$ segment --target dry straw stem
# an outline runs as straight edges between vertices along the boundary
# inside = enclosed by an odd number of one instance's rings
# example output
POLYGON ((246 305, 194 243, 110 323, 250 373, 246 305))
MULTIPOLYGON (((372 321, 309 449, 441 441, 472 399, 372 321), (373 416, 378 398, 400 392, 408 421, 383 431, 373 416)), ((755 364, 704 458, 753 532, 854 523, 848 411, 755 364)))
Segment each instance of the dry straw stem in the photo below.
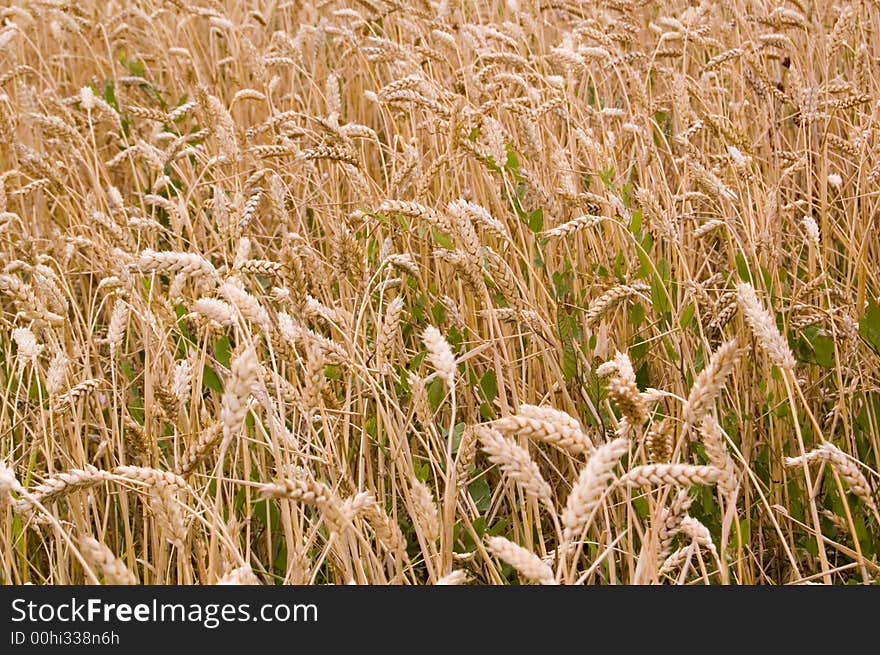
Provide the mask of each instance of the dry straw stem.
POLYGON ((76 544, 81 534, 101 540, 146 583, 204 584, 256 574, 263 582, 425 584, 442 578, 506 583, 482 536, 471 553, 454 552, 480 516, 552 566, 559 583, 647 583, 675 549, 679 568, 664 582, 778 583, 801 579, 853 584, 877 577, 877 554, 863 548, 874 531, 880 423, 869 419, 879 368, 872 328, 880 247, 871 218, 880 214, 876 55, 880 50, 874 1, 814 12, 800 2, 746 16, 745 3, 657 3, 493 2, 349 2, 97 2, 5 2, 0 27, 0 159, 0 362, 0 506, 0 570, 9 583, 105 581, 76 544), (708 464, 720 473, 698 516, 716 535, 720 563, 681 529, 694 476, 645 466, 708 464), (822 433, 867 465, 823 451, 800 460, 802 476, 765 467, 761 453, 805 455, 822 433), (828 497, 814 482, 820 458, 827 483, 858 493, 828 536, 821 533, 828 497), (619 435, 629 446, 604 483, 595 475, 578 489, 579 474, 601 446, 619 435), (411 486, 417 478, 430 489, 440 529, 436 540, 422 534, 411 486), (560 514, 577 498, 593 508, 580 533, 566 535, 560 514), (269 525, 258 492, 277 480, 285 500, 273 501, 269 525), (136 77, 112 55, 122 46, 145 65, 136 77), (642 487, 636 507, 615 480, 623 475, 642 487), (114 79, 114 106, 89 84, 114 79), (748 341, 767 366, 741 365, 748 341), (742 432, 741 454, 716 422, 742 432), (89 48, 92 34, 106 34, 111 48, 89 48))
POLYGON ((714 484, 722 477, 723 472, 715 466, 706 466, 683 464, 671 464, 665 463, 638 466, 630 470, 619 479, 618 484, 622 486, 633 487, 640 487, 652 485, 668 484, 680 486, 691 486, 697 484, 714 484))
POLYGON ((527 450, 519 446, 496 429, 486 426, 478 426, 477 431, 477 436, 490 461, 495 464, 529 496, 541 501, 550 506, 552 493, 551 488, 541 475, 536 463, 532 459, 527 450))
POLYGON ((629 448, 626 439, 618 438, 597 448, 581 471, 568 497, 562 516, 565 541, 570 542, 583 532, 591 520, 594 513, 614 477, 614 469, 629 448))
POLYGON ((503 537, 486 537, 486 546, 490 553, 509 564, 521 575, 527 579, 543 585, 552 585, 556 584, 555 576, 550 566, 532 552, 503 537))
POLYGON ((803 456, 784 459, 787 467, 799 466, 804 462, 826 462, 830 464, 835 472, 848 486, 851 492, 861 499, 873 512, 877 513, 877 506, 873 496, 870 484, 855 461, 831 442, 825 442, 819 448, 809 451, 803 456))

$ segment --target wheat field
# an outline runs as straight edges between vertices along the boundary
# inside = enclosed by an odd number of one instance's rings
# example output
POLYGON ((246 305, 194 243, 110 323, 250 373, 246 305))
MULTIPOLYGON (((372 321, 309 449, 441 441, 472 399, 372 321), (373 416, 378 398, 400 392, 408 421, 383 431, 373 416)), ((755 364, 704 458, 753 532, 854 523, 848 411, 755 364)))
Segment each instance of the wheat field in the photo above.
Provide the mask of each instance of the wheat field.
POLYGON ((876 1, 744 0, 449 1, 11 0, 0 16, 0 583, 17 584, 862 584, 880 580, 880 65, 880 6, 876 1))

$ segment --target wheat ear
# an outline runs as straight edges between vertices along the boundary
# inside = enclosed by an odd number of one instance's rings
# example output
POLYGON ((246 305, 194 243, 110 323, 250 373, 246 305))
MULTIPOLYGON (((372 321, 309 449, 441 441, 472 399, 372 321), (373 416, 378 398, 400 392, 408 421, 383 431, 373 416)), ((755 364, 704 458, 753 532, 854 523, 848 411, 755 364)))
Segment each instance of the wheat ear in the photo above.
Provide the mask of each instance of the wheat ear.
POLYGON ((79 539, 79 548, 84 558, 100 572, 107 584, 116 585, 137 585, 137 578, 126 566, 106 545, 91 537, 84 536, 79 539))
POLYGON ((517 445, 493 428, 481 425, 477 430, 477 436, 489 458, 491 462, 498 465, 504 473, 516 483, 528 495, 550 505, 552 492, 550 486, 541 475, 536 463, 532 459, 527 450, 517 445))
POLYGON ((626 439, 618 438, 597 448, 581 471, 568 497, 562 516, 562 524, 564 528, 564 540, 569 543, 586 528, 610 483, 614 476, 613 471, 629 448, 626 439))
POLYGON ((548 420, 521 415, 503 417, 493 422, 492 426, 506 436, 517 435, 522 435, 534 440, 549 443, 563 450, 576 455, 593 452, 594 448, 590 438, 578 428, 574 428, 569 421, 552 419, 548 420))
POLYGON ((862 500, 873 512, 877 513, 877 506, 872 493, 870 484, 855 462, 845 453, 836 446, 829 442, 825 442, 818 448, 808 452, 803 456, 785 459, 785 466, 790 467, 801 465, 803 461, 812 462, 828 462, 840 477, 849 487, 850 491, 862 500))
POLYGON ((772 314, 764 308, 757 296, 754 288, 746 282, 741 282, 736 287, 737 299, 746 321, 759 344, 773 363, 782 369, 793 370, 796 365, 796 360, 786 340, 777 328, 776 321, 772 314))
POLYGON ((727 447, 724 434, 716 419, 711 416, 706 416, 700 424, 700 432, 707 456, 711 464, 720 470, 721 474, 717 482, 719 488, 725 497, 730 498, 736 490, 738 483, 738 477, 736 467, 727 447))
POLYGON ((668 484, 682 486, 691 486, 697 484, 713 484, 721 478, 723 472, 715 466, 706 466, 683 464, 651 464, 638 466, 630 470, 620 478, 618 482, 621 486, 636 487, 663 484, 668 484))
POLYGON ((555 585, 556 581, 551 567, 532 552, 501 536, 486 538, 486 544, 489 552, 510 565, 523 577, 543 585, 555 585))
POLYGON ((721 390, 728 375, 733 371, 738 357, 736 340, 731 340, 720 346, 713 356, 710 362, 696 377, 682 411, 683 420, 686 426, 696 425, 709 409, 721 390))

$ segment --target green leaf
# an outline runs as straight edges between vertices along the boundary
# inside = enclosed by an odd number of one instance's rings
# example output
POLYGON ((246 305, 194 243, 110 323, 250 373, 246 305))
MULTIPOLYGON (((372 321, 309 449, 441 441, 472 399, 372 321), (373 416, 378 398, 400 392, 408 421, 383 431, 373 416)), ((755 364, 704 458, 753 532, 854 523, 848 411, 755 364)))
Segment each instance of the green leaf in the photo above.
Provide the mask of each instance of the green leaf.
POLYGON ((637 496, 632 499, 632 504, 639 518, 644 519, 650 516, 650 508, 646 496, 637 496))
POLYGON ((641 359, 647 352, 651 343, 636 335, 633 339, 633 345, 629 348, 629 353, 632 359, 635 360, 641 359))
POLYGON ((480 381, 480 386, 485 400, 490 403, 497 397, 497 381, 496 376, 493 370, 488 370, 482 377, 480 381))
POLYGON ((145 77, 145 66, 143 61, 139 59, 125 61, 127 66, 128 70, 131 75, 136 77, 143 78, 145 77))
POLYGON ((448 312, 446 306, 442 303, 438 301, 434 303, 431 309, 432 316, 435 324, 442 324, 446 322, 448 312))
POLYGON ((651 386, 649 370, 647 360, 639 368, 636 372, 636 382, 639 389, 643 391, 651 386))
POLYGON ((444 381, 438 377, 430 382, 427 387, 427 393, 432 410, 436 411, 445 398, 446 390, 444 381))
POLYGON ((539 208, 528 214, 528 226, 536 234, 542 231, 544 223, 543 216, 543 210, 539 208))
POLYGON ((485 512, 489 509, 491 502, 491 491, 488 482, 482 477, 469 484, 468 491, 476 507, 479 512, 485 512))
POLYGON ((662 260, 658 266, 658 274, 653 277, 651 284, 651 296, 654 310, 659 315, 664 315, 670 312, 671 308, 668 293, 670 282, 670 265, 666 260, 662 260))
POLYGON ((105 83, 103 94, 104 99, 107 103, 113 107, 119 113, 119 108, 117 100, 115 96, 115 92, 113 82, 109 81, 105 83))
POLYGON ((507 160, 507 168, 513 172, 515 177, 519 177, 519 169, 520 165, 519 160, 514 150, 513 144, 509 143, 506 144, 507 160))
POLYGON ((430 463, 426 461, 421 463, 413 461, 413 466, 416 477, 420 482, 427 482, 431 474, 431 470, 430 463))
POLYGON ((573 381, 577 374, 577 356, 573 341, 567 341, 564 346, 563 351, 563 358, 562 367, 565 380, 568 384, 573 381))
POLYGON ((219 393, 223 393, 223 384, 217 373, 212 367, 205 365, 203 371, 203 385, 210 389, 219 393))
POLYGON ((376 416, 371 416, 366 419, 364 424, 364 428, 368 435, 372 437, 374 441, 378 441, 378 422, 376 416))
POLYGON ((422 350, 418 353, 411 359, 409 364, 407 368, 411 371, 416 371, 423 361, 427 355, 427 351, 422 350))
POLYGON ((629 314, 631 323, 633 324, 633 327, 637 327, 641 325, 644 321, 645 317, 645 311, 644 306, 640 303, 636 303, 632 305, 629 314))
POLYGON ((613 166, 611 166, 606 169, 600 170, 598 173, 600 178, 607 188, 617 194, 617 189, 613 181, 613 178, 615 174, 615 170, 613 166))
POLYGON ((738 274, 742 281, 753 283, 749 268, 744 256, 740 253, 737 253, 735 257, 736 266, 738 274))
POLYGON ((663 343, 666 350, 667 354, 671 361, 676 362, 680 361, 680 355, 678 350, 672 342, 668 337, 664 336, 663 339, 663 343))
POLYGON ((630 232, 634 235, 638 235, 641 230, 642 226, 642 213, 641 208, 632 213, 632 218, 630 222, 629 227, 630 232))
POLYGON ((747 518, 739 521, 739 530, 735 532, 734 537, 737 543, 737 548, 744 548, 749 544, 751 532, 751 520, 747 518))
POLYGON ((820 333, 819 328, 812 326, 805 329, 801 336, 794 340, 793 348, 798 359, 803 362, 816 364, 828 368, 835 368, 834 343, 832 339, 820 333))
POLYGON ((434 228, 433 232, 433 239, 440 245, 447 249, 454 250, 455 246, 454 242, 450 236, 444 232, 443 232, 434 228))
POLYGON ((618 252, 615 258, 613 268, 613 272, 616 278, 620 281, 624 281, 628 266, 628 262, 626 257, 622 252, 618 252))
MULTIPOLYGON (((464 422, 459 422, 453 427, 452 442, 452 450, 453 454, 456 454, 460 445, 464 430, 466 426, 464 422)), ((444 430, 443 432, 445 437, 446 430, 444 430)))
POLYGON ((859 321, 859 333, 872 347, 878 353, 880 353, 880 306, 870 298, 865 315, 859 321))
POLYGON ((647 279, 653 271, 653 264, 649 256, 654 243, 653 238, 650 233, 646 233, 642 238, 641 243, 641 248, 637 249, 637 255, 640 262, 640 266, 636 274, 636 279, 647 279))
POLYGON ((228 369, 231 366, 230 361, 232 348, 227 336, 223 335, 217 339, 214 345, 214 355, 218 362, 228 369))
POLYGON ((695 307, 694 303, 689 303, 682 313, 681 317, 679 320, 679 324, 682 329, 686 329, 690 325, 695 314, 695 307))
POLYGON ((505 534, 508 528, 509 523, 509 519, 502 519, 495 523, 488 531, 489 536, 496 536, 505 534))

